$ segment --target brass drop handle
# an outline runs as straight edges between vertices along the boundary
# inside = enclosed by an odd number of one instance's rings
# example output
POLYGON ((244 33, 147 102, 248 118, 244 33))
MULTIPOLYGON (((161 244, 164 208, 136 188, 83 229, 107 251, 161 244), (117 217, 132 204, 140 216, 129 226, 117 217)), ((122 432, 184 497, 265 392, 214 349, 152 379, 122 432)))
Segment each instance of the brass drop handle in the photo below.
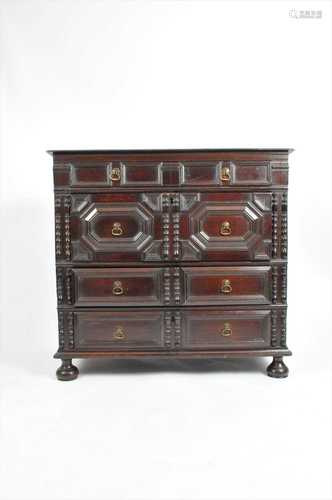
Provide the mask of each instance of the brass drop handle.
POLYGON ((121 177, 121 173, 120 168, 116 167, 111 169, 110 178, 112 181, 120 181, 121 177))
POLYGON ((124 340, 126 338, 126 334, 122 327, 123 326, 118 326, 114 332, 113 333, 113 338, 116 340, 124 340))
POLYGON ((231 281, 228 279, 224 279, 222 282, 221 289, 221 293, 226 294, 228 294, 232 292, 232 288, 231 281))
POLYGON ((221 333, 222 336, 230 336, 232 333, 232 331, 230 323, 226 322, 225 324, 224 322, 223 328, 220 333, 221 333))
POLYGON ((225 166, 221 168, 220 179, 223 182, 228 182, 232 179, 231 178, 230 168, 225 166))
POLYGON ((229 221, 223 221, 220 227, 220 234, 223 236, 227 236, 231 234, 232 232, 231 225, 229 221))
POLYGON ((122 224, 118 222, 114 222, 113 224, 112 231, 112 235, 115 236, 121 236, 123 234, 123 230, 121 225, 122 224))
POLYGON ((113 295, 123 295, 124 291, 121 281, 114 281, 112 291, 113 295))

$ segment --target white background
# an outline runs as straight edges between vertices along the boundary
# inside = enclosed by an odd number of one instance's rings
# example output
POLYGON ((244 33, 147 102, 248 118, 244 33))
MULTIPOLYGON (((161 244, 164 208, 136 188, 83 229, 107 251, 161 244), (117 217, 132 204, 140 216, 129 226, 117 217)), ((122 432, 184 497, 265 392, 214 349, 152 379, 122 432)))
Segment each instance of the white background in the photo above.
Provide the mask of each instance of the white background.
POLYGON ((2 218, 1 229, 1 447, 0 500, 90 500, 331 499, 331 270, 327 260, 331 258, 331 4, 327 2, 156 1, 2 0, 0 10, 1 64, 1 129, 0 142, 2 218), (288 339, 295 356, 287 360, 291 376, 284 380, 272 380, 263 373, 269 360, 170 363, 141 362, 77 361, 82 375, 73 383, 57 383, 54 373, 59 363, 51 358, 57 347, 52 178, 52 160, 44 151, 53 148, 146 148, 225 147, 295 147, 290 159, 289 226, 289 296, 288 339), (289 10, 322 10, 322 19, 298 19, 289 17, 289 10))

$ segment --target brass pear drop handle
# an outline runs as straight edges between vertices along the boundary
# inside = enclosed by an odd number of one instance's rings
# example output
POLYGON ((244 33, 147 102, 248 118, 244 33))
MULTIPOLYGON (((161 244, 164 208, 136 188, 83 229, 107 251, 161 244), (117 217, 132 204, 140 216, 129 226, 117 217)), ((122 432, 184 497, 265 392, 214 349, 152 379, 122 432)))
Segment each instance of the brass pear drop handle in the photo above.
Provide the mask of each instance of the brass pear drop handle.
POLYGON ((115 236, 121 236, 123 234, 123 230, 121 225, 122 224, 118 222, 114 222, 113 224, 112 231, 112 235, 115 236))
POLYGON ((226 322, 225 324, 224 322, 223 328, 220 333, 221 333, 222 336, 228 336, 232 335, 232 331, 230 323, 226 322))
POLYGON ((226 279, 222 281, 221 289, 221 293, 226 294, 228 294, 232 292, 232 288, 231 281, 228 279, 226 279))
POLYGON ((126 338, 126 334, 122 327, 123 326, 118 326, 114 332, 113 333, 113 338, 116 340, 124 340, 126 338))
POLYGON ((112 291, 113 295, 118 295, 116 296, 123 295, 124 291, 121 281, 114 281, 112 291))
POLYGON ((226 221, 223 221, 220 227, 220 233, 222 236, 226 236, 231 235, 232 231, 230 222, 226 221))
POLYGON ((120 168, 116 167, 117 168, 112 168, 111 172, 110 173, 110 179, 113 181, 120 181, 121 177, 121 173, 120 168))
POLYGON ((229 182, 231 180, 231 176, 230 169, 229 167, 222 167, 221 169, 220 176, 220 180, 223 182, 229 182))

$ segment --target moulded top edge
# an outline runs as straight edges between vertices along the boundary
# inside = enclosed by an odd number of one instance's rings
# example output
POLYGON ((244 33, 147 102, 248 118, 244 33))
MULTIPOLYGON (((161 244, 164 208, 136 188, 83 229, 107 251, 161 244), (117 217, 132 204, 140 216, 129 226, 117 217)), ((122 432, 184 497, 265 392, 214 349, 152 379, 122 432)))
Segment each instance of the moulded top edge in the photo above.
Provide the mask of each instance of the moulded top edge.
POLYGON ((90 149, 82 150, 47 150, 47 153, 51 155, 56 154, 112 154, 116 155, 121 154, 142 154, 157 153, 155 154, 164 153, 202 153, 245 152, 255 152, 286 153, 290 154, 295 150, 291 148, 230 148, 226 149, 218 148, 204 148, 202 149, 121 149, 117 150, 105 149, 98 149, 94 150, 90 149))

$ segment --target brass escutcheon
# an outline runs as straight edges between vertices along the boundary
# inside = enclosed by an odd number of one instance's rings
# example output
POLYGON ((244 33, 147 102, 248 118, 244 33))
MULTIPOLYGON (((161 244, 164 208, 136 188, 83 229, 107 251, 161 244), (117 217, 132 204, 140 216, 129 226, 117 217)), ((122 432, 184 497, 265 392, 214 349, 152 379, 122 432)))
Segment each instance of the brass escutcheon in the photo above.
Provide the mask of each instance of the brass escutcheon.
POLYGON ((221 331, 221 335, 224 336, 230 336, 232 333, 232 331, 230 323, 226 322, 227 323, 224 323, 223 329, 221 331))
POLYGON ((122 295, 124 292, 121 281, 114 281, 112 291, 113 295, 122 295))
POLYGON ((220 176, 220 180, 223 182, 229 182, 231 179, 230 168, 225 166, 221 168, 220 176))
POLYGON ((118 326, 114 332, 113 333, 113 338, 117 340, 124 340, 126 337, 126 335, 122 327, 123 326, 118 326))
POLYGON ((115 236, 121 236, 123 234, 123 230, 121 225, 122 224, 118 222, 114 222, 113 224, 112 231, 112 235, 115 236))
POLYGON ((227 236, 231 234, 232 230, 231 231, 231 226, 230 222, 226 221, 223 221, 220 227, 220 234, 224 236, 227 236))
POLYGON ((231 281, 228 279, 224 279, 222 282, 221 289, 221 293, 228 294, 232 292, 232 290, 231 281))
POLYGON ((121 178, 121 173, 120 168, 116 167, 111 169, 110 178, 112 181, 119 181, 121 178))

